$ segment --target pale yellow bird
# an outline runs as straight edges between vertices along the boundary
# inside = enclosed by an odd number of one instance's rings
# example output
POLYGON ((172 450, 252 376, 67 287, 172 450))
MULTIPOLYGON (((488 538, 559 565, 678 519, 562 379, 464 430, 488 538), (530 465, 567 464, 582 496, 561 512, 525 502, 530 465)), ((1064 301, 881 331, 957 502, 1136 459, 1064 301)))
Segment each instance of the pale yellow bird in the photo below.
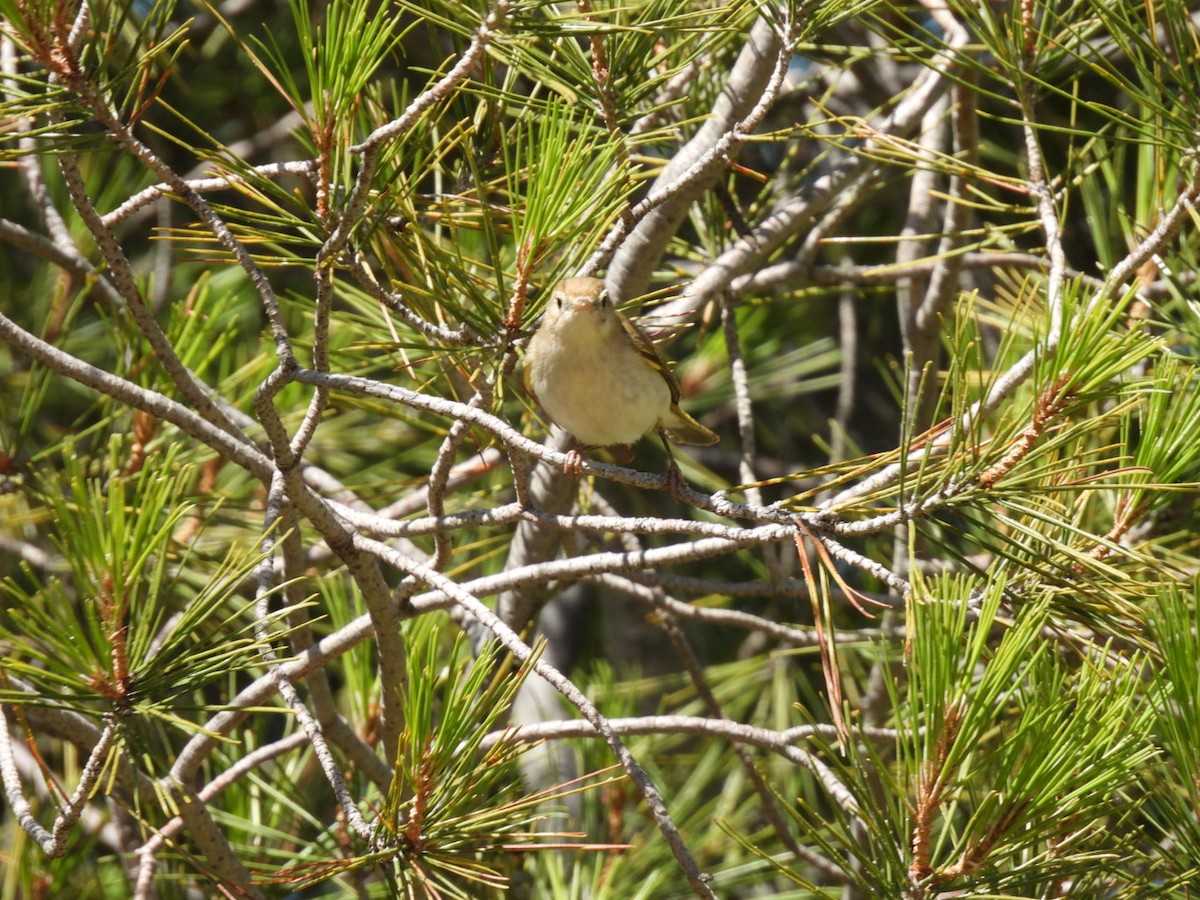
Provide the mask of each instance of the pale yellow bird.
POLYGON ((563 279, 552 292, 539 328, 530 340, 525 353, 526 381, 549 417, 584 445, 595 447, 633 444, 652 429, 678 444, 712 445, 719 437, 679 407, 680 389, 678 382, 650 339, 615 307, 602 280, 585 276, 563 279))

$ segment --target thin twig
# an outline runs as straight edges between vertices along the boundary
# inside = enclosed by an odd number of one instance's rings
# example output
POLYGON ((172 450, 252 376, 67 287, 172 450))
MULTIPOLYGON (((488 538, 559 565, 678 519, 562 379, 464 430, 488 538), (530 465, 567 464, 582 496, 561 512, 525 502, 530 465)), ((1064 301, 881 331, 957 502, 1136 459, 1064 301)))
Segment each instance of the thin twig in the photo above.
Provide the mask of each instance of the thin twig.
MULTIPOLYGON (((626 735, 659 734, 671 735, 688 734, 719 737, 764 749, 812 771, 832 797, 851 815, 857 816, 859 807, 853 795, 831 770, 815 756, 793 745, 816 733, 828 738, 836 738, 836 728, 827 725, 801 726, 780 732, 726 720, 692 716, 666 715, 606 720, 613 731, 626 735)), ((590 721, 548 722, 519 726, 485 738, 483 744, 490 746, 504 734, 517 741, 530 741, 592 736, 599 734, 590 721)), ((851 734, 894 740, 897 732, 890 729, 860 729, 851 727, 851 734)))
MULTIPOLYGON (((165 197, 174 197, 174 189, 169 183, 162 182, 147 187, 126 199, 119 205, 101 217, 103 224, 110 228, 124 222, 146 207, 165 197)), ((218 176, 203 178, 185 178, 184 182, 197 194, 205 194, 234 189, 239 186, 252 183, 248 174, 228 172, 218 176)), ((290 175, 300 176, 311 179, 314 167, 313 160, 298 160, 257 165, 250 169, 255 175, 268 178, 290 175)))
MULTIPOLYGON (((987 395, 973 404, 952 427, 945 429, 931 440, 932 448, 926 445, 909 452, 906 463, 893 464, 848 488, 821 504, 822 509, 835 510, 861 496, 879 491, 895 483, 908 463, 914 461, 934 449, 948 446, 959 439, 962 432, 970 433, 980 417, 994 410, 1018 388, 1032 374, 1036 361, 1054 348, 1056 343, 1047 340, 1026 353, 993 383, 987 395)), ((1192 180, 1148 236, 1116 266, 1092 296, 1080 314, 1084 317, 1111 300, 1118 289, 1135 277, 1137 270, 1153 255, 1160 252, 1175 235, 1200 198, 1200 165, 1192 180)))
POLYGON ((114 720, 107 720, 80 773, 79 783, 48 831, 38 823, 24 795, 14 757, 8 721, 0 703, 0 775, 10 807, 22 829, 35 840, 46 855, 55 858, 66 854, 69 844, 64 838, 77 821, 91 796, 106 765, 117 730, 114 720))
POLYGON ((705 898, 717 898, 708 885, 710 877, 701 872, 672 820, 661 795, 647 774, 587 696, 564 675, 543 660, 534 657, 532 650, 486 606, 452 580, 426 566, 394 552, 387 546, 363 537, 355 537, 355 544, 389 562, 401 571, 418 578, 431 587, 443 592, 484 626, 515 657, 523 663, 529 662, 533 671, 556 688, 585 718, 606 741, 642 794, 659 829, 696 895, 705 898))
MULTIPOLYGON (((814 866, 838 883, 848 880, 843 870, 833 862, 799 844, 784 818, 777 795, 771 791, 747 747, 739 742, 733 742, 732 748, 760 801, 760 809, 772 826, 781 842, 796 858, 814 866)), ((709 683, 704 668, 677 623, 669 615, 660 617, 660 627, 665 630, 676 653, 682 661, 700 698, 713 718, 729 722, 733 721, 724 711, 709 683)))
POLYGON ((347 786, 327 744, 319 721, 311 715, 285 671, 279 666, 277 657, 272 647, 272 636, 266 627, 270 619, 269 604, 275 588, 271 558, 276 542, 276 533, 285 515, 284 479, 281 473, 274 476, 268 495, 263 530, 262 548, 264 555, 259 567, 259 581, 256 593, 254 630, 259 646, 259 651, 269 672, 276 680, 279 694, 290 709, 306 735, 311 747, 351 829, 369 846, 373 843, 373 829, 367 824, 347 786))
POLYGON ((674 154, 646 197, 616 223, 584 268, 585 273, 594 271, 610 261, 608 276, 612 287, 622 296, 641 294, 668 241, 674 234, 692 202, 711 185, 729 163, 736 148, 758 127, 773 105, 784 81, 791 55, 795 23, 789 22, 781 36, 767 16, 755 23, 708 120, 689 143, 674 154))
POLYGON ((13 348, 77 383, 112 397, 129 406, 149 413, 180 428, 183 432, 207 445, 244 468, 265 482, 270 480, 271 462, 255 448, 208 421, 189 408, 158 393, 121 378, 62 351, 21 328, 0 312, 0 334, 13 348))
POLYGON ((800 196, 788 195, 766 216, 753 226, 753 234, 735 242, 687 285, 679 298, 664 307, 663 314, 688 316, 729 287, 734 279, 756 269, 791 236, 813 224, 841 196, 849 192, 865 198, 867 186, 877 178, 878 164, 867 157, 873 147, 893 135, 905 136, 914 132, 930 107, 949 87, 948 73, 953 68, 965 37, 951 35, 946 47, 935 54, 927 69, 889 114, 869 128, 860 153, 850 157, 819 178, 800 196))
POLYGON ((359 171, 336 225, 318 253, 319 259, 332 260, 344 250, 367 205, 380 153, 385 144, 410 130, 431 107, 440 102, 479 65, 489 44, 506 25, 510 10, 509 0, 495 0, 489 12, 476 31, 467 49, 451 69, 434 85, 416 97, 399 117, 377 128, 362 142, 350 148, 351 152, 360 156, 359 171))

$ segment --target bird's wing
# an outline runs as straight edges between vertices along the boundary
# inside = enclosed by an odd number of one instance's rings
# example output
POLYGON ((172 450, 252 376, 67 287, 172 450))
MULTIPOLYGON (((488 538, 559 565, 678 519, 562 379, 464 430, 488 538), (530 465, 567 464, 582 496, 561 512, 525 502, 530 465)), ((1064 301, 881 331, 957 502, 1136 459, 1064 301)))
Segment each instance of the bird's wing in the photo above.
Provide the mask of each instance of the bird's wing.
POLYGON ((634 323, 620 311, 616 311, 619 321, 632 342, 638 354, 660 373, 669 386, 672 405, 677 405, 681 396, 681 388, 669 365, 655 345, 640 327, 634 323))

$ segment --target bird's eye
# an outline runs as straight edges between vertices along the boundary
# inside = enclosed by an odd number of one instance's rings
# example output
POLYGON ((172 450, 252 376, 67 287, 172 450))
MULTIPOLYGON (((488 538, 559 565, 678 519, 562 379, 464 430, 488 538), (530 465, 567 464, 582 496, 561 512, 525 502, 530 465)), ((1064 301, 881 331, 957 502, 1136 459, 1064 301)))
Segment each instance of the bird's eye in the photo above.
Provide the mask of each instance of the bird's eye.
POLYGON ((563 307, 564 303, 564 299, 562 294, 555 294, 552 298, 556 304, 557 307, 560 311, 563 307))

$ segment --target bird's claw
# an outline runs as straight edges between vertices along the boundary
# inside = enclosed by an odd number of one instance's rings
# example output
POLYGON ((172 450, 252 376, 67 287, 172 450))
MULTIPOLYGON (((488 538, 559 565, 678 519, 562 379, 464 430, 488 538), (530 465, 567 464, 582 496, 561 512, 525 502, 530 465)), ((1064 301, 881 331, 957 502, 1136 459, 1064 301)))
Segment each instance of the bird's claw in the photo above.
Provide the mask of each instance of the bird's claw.
POLYGON ((661 477, 662 488, 674 498, 682 500, 684 494, 689 487, 679 467, 672 458, 669 462, 668 467, 661 477))
POLYGON ((581 474, 584 461, 583 455, 579 449, 573 448, 567 452, 564 467, 564 473, 571 478, 578 478, 581 474))

